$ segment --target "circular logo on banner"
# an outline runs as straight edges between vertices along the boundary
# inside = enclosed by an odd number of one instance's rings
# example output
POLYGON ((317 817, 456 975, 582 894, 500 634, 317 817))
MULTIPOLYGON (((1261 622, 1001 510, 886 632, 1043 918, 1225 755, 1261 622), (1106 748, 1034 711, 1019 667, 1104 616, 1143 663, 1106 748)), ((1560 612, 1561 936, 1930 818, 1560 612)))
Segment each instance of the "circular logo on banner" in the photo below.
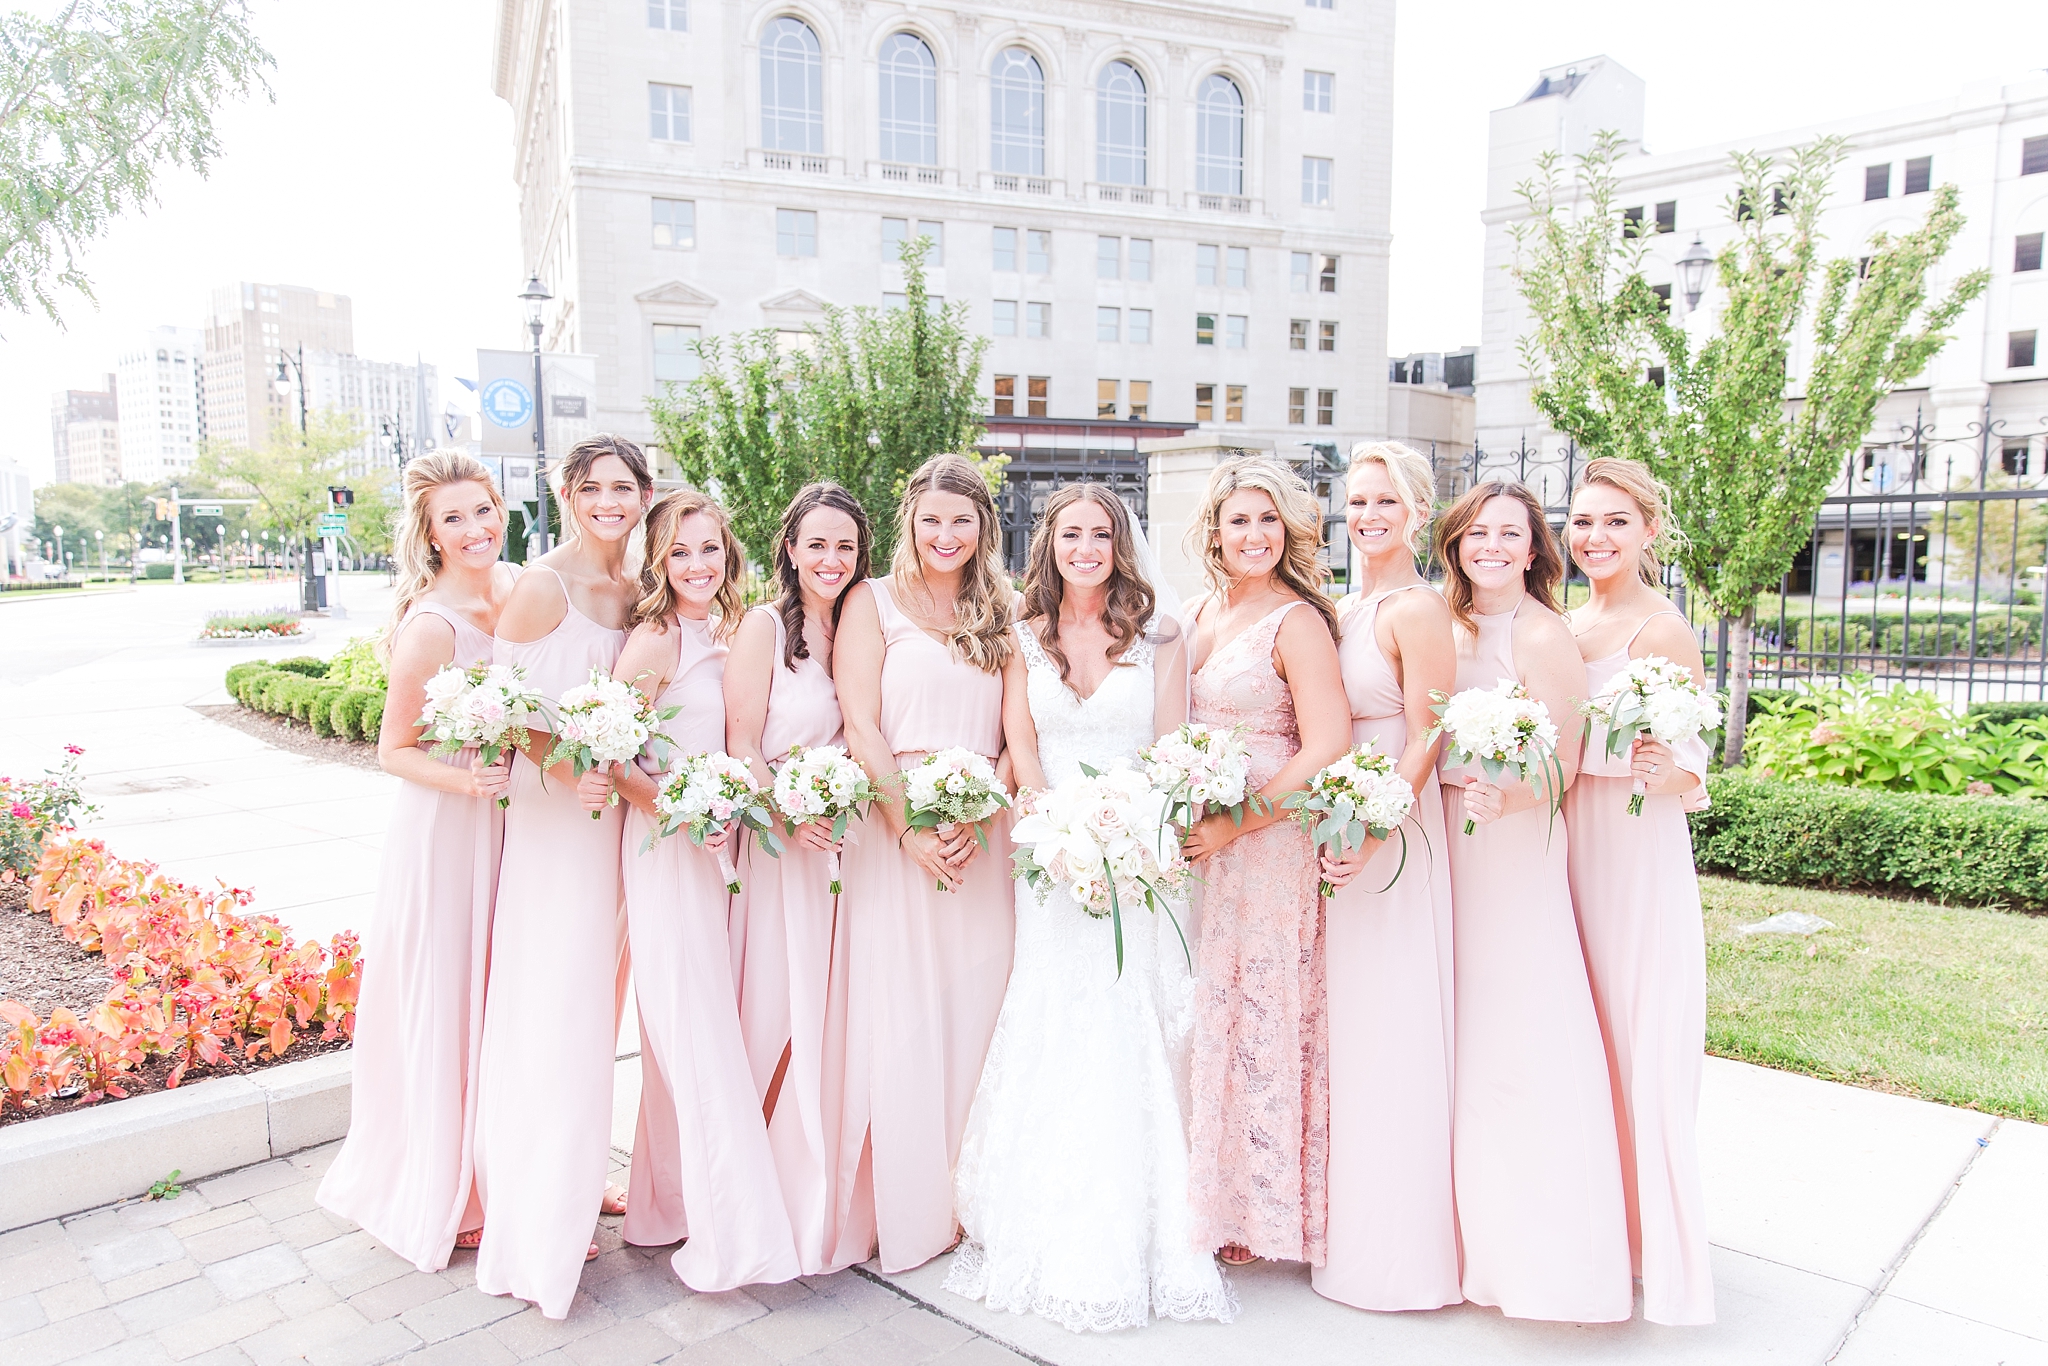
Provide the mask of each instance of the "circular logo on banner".
POLYGON ((533 400, 529 388, 518 380, 507 378, 499 378, 488 383, 481 392, 480 407, 484 416, 494 424, 506 428, 517 428, 528 424, 533 414, 533 400))

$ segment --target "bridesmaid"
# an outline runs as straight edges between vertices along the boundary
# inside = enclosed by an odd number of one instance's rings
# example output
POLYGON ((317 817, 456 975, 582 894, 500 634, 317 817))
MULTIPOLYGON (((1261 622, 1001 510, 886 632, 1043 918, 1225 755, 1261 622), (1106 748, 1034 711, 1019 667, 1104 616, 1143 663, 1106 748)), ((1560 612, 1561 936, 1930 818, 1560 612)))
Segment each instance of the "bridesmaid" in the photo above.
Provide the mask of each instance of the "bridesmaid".
POLYGON ((378 747, 380 764, 401 781, 386 839, 376 913, 366 937, 365 978, 357 1012, 349 1135, 318 1189, 321 1206, 361 1226, 423 1272, 439 1271, 462 1234, 470 1247, 482 1213, 474 1197, 471 1158, 488 944, 504 825, 495 799, 509 783, 509 760, 482 766, 473 750, 439 759, 418 725, 428 680, 450 663, 466 668, 491 662, 493 631, 518 571, 500 560, 506 510, 485 466, 463 452, 441 451, 407 464, 395 545, 401 580, 388 636, 389 694, 378 747))
MULTIPOLYGON (((584 1262, 598 1252, 590 1236, 606 1187, 623 949, 620 914, 620 813, 607 803, 612 781, 596 769, 577 779, 567 761, 541 773, 552 737, 535 730, 531 752, 514 759, 490 965, 492 991, 484 1018, 475 1147, 476 1184, 488 1219, 476 1263, 479 1289, 534 1301, 548 1318, 566 1317, 584 1262)), ((630 542, 652 495, 653 480, 639 447, 624 439, 601 434, 575 445, 558 468, 558 491, 568 537, 523 573, 499 622, 495 661, 524 667, 529 681, 550 699, 614 665, 639 588, 626 566, 630 542)))
POLYGON ((1348 712, 1335 642, 1337 627, 1319 560, 1321 509, 1299 477, 1268 457, 1234 457, 1214 469, 1188 542, 1213 591, 1197 607, 1193 630, 1190 720, 1212 726, 1245 728, 1253 786, 1270 806, 1263 814, 1209 814, 1186 833, 1184 851, 1204 863, 1192 1069, 1191 1188, 1199 1242, 1234 1267, 1262 1257, 1323 1264, 1327 1213, 1328 1041, 1324 1009, 1323 919, 1316 860, 1307 836, 1279 802, 1349 748, 1348 712))
MULTIPOLYGON (((671 1259, 677 1275, 694 1291, 714 1292, 795 1278, 799 1265, 741 1035, 728 925, 731 899, 716 854, 735 845, 733 825, 695 845, 681 832, 647 845, 661 821, 654 803, 664 776, 645 758, 638 764, 614 764, 609 774, 628 804, 623 841, 623 879, 642 1041, 643 1093, 623 1236, 631 1244, 656 1247, 687 1239, 671 1259)), ((645 692, 657 709, 681 708, 663 727, 670 761, 724 749, 725 729, 722 683, 728 641, 745 610, 733 571, 745 561, 724 513, 707 495, 684 488, 663 495, 648 512, 638 620, 614 672, 645 692)))
MULTIPOLYGON (((1454 906, 1455 990, 1453 1157, 1465 1298, 1513 1317, 1578 1322, 1624 1321, 1631 1316, 1632 1298, 1619 1162, 1606 1068, 1566 878, 1567 832, 1542 795, 1525 782, 1490 783, 1477 771, 1451 769, 1442 780, 1454 906)), ((1554 536, 1535 497, 1518 482, 1481 482, 1442 515, 1435 534, 1457 646, 1456 690, 1493 687, 1504 678, 1518 679, 1547 709, 1559 733, 1558 759, 1567 784, 1577 771, 1581 730, 1575 708, 1586 695, 1586 670, 1555 605, 1564 565, 1554 536)))
POLYGON ((1359 591, 1338 604, 1344 634, 1339 649, 1354 745, 1372 739, 1413 786, 1418 800, 1405 830, 1405 850, 1374 844, 1322 862, 1327 879, 1340 889, 1329 905, 1327 934, 1330 1104, 1328 1261, 1312 1273, 1314 1289, 1327 1297, 1369 1310, 1428 1310, 1461 1301, 1451 1153, 1453 964, 1450 874, 1437 775, 1431 692, 1453 689, 1456 665, 1449 608, 1418 572, 1435 484, 1428 459, 1400 443, 1361 444, 1352 451, 1345 522, 1361 568, 1359 591))
MULTIPOLYGON (((908 827, 900 795, 876 803, 852 852, 845 879, 850 963, 845 1105, 839 1179, 871 1186, 884 1271, 906 1271, 947 1250, 959 1237, 953 1210, 952 1171, 1008 978, 1013 946, 1014 913, 1003 815, 986 822, 986 851, 966 825, 948 834, 908 827)), ((850 589, 836 646, 835 670, 849 750, 884 790, 900 794, 898 772, 937 750, 960 746, 996 760, 1002 756, 1003 667, 1011 650, 1011 590, 1003 569, 995 508, 979 468, 957 454, 932 456, 910 477, 901 501, 891 574, 850 589)))
MULTIPOLYGON (((837 900, 830 892, 830 827, 813 822, 786 839, 779 860, 751 855, 735 914, 746 944, 741 983, 741 1027, 803 1274, 828 1274, 868 1258, 874 1237, 873 1207, 838 1179, 845 1082, 846 953, 837 900)), ((780 596, 742 619, 725 670, 726 749, 767 785, 791 748, 843 744, 840 707, 832 676, 834 640, 848 591, 869 575, 871 532, 865 510, 838 484, 814 483, 803 488, 785 511, 772 560, 780 596)))
MULTIPOLYGON (((1708 748, 1697 738, 1673 748, 1641 735, 1626 754, 1606 756, 1604 731, 1596 730, 1563 811, 1571 841, 1570 880, 1608 1063, 1617 1118, 1631 1254, 1643 1285, 1644 1317, 1662 1325, 1698 1325, 1714 1322, 1714 1295, 1696 1142, 1705 1024, 1704 936, 1686 810, 1704 806, 1708 748), (1632 782, 1645 782, 1649 794, 1640 818, 1625 813, 1632 782)), ((1571 552, 1592 586, 1590 600, 1570 616, 1593 696, 1603 692, 1631 659, 1654 655, 1682 664, 1706 687, 1701 651, 1688 622, 1657 589, 1660 568, 1653 546, 1670 522, 1662 488, 1639 461, 1602 457, 1588 463, 1572 503, 1568 531, 1571 552)))

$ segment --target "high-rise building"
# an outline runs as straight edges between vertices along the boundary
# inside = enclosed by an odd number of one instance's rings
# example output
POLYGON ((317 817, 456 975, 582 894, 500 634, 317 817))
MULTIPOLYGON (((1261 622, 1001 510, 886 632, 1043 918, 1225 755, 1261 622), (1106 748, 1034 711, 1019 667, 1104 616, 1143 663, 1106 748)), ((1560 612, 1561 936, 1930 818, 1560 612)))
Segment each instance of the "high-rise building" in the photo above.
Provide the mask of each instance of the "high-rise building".
POLYGON ((297 422, 298 387, 293 375, 290 393, 281 395, 275 383, 279 360, 288 353, 296 360, 299 350, 354 353, 351 302, 347 296, 289 285, 242 282, 216 287, 211 294, 204 339, 204 425, 209 443, 248 447, 262 446, 276 422, 297 422))
POLYGON ((426 364, 377 361, 350 354, 308 350, 305 360, 309 410, 333 410, 350 416, 363 437, 351 454, 345 472, 356 475, 396 465, 401 448, 408 456, 420 452, 424 440, 433 438, 431 415, 440 408, 437 368, 426 364))
POLYGON ((102 390, 61 390, 52 395, 53 482, 119 482, 118 431, 113 437, 114 479, 104 480, 108 438, 102 427, 118 423, 117 377, 110 373, 102 390), (80 427, 81 442, 89 449, 82 449, 76 469, 70 451, 72 427, 80 427))
POLYGON ((202 385, 204 354, 200 329, 162 325, 149 331, 118 357, 117 381, 119 400, 122 479, 154 483, 188 473, 206 436, 202 385))

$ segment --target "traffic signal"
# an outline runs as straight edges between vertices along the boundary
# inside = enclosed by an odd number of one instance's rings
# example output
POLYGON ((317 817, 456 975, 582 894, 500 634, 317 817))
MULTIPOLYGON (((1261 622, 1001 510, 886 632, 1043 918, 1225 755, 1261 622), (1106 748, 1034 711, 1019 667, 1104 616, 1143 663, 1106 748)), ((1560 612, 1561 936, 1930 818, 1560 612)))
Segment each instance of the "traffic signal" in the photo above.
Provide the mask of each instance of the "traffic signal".
POLYGON ((171 505, 169 500, 162 498, 151 498, 154 506, 154 520, 167 522, 172 520, 171 505))
POLYGON ((354 503, 353 491, 349 488, 338 486, 329 486, 330 503, 332 507, 339 508, 350 506, 354 503))

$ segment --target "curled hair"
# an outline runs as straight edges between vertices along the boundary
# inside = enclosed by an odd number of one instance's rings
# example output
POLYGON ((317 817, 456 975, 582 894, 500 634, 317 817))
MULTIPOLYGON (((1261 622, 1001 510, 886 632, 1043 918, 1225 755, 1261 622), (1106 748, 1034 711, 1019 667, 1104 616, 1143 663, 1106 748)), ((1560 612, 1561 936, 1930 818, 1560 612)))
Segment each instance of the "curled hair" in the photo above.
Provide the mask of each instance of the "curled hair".
POLYGON ((1654 589, 1662 586, 1662 560, 1657 552, 1660 544, 1670 551, 1678 546, 1679 532, 1671 512, 1668 490, 1641 461, 1621 457, 1598 457, 1588 462, 1578 480, 1573 497, 1591 485, 1602 485, 1616 489, 1634 502, 1645 523, 1657 527, 1657 534, 1645 543, 1640 553, 1638 570, 1643 582, 1654 589))
POLYGON ((644 497, 650 495, 654 488, 653 476, 641 447, 627 438, 600 433, 577 443, 554 469, 555 492, 564 523, 581 535, 581 527, 574 517, 572 493, 588 476, 597 460, 608 455, 617 457, 626 465, 644 497))
POLYGON ((432 541, 429 502, 436 490, 460 482, 477 482, 489 491, 490 499, 503 518, 505 503, 486 465, 464 451, 449 449, 431 452, 408 461, 401 476, 401 504, 393 537, 393 557, 397 565, 396 590, 391 620, 383 638, 382 648, 386 649, 416 602, 430 590, 444 563, 432 541))
POLYGON ((1524 574, 1524 591, 1550 611, 1559 612, 1558 588, 1564 578, 1564 560, 1556 537, 1547 520, 1542 504, 1523 483, 1497 478, 1477 484, 1442 514, 1435 527, 1435 549, 1446 569, 1445 597, 1455 620, 1469 632, 1477 629, 1472 610, 1474 589, 1459 556, 1460 541, 1490 500, 1507 497, 1521 504, 1530 528, 1533 557, 1524 574))
POLYGON ((1420 557, 1425 547, 1434 494, 1434 473, 1427 458, 1402 442, 1359 442, 1352 448, 1346 482, 1366 464, 1380 464, 1384 469, 1397 497, 1410 516, 1403 538, 1411 555, 1420 557))
POLYGON ((657 631, 665 631, 669 619, 678 609, 679 597, 667 574, 668 554, 680 538, 683 521, 699 512, 716 520, 724 552, 725 570, 713 602, 718 616, 713 626, 714 639, 727 640, 737 631, 745 607, 738 576, 744 567, 744 554, 722 506, 705 493, 686 487, 667 492, 652 505, 646 518, 644 532, 644 562, 640 575, 641 594, 632 613, 633 623, 651 623, 657 631))
POLYGON ((929 492, 967 497, 978 513, 977 543, 963 574, 955 600, 954 624, 945 634, 952 654, 989 674, 1001 671, 1011 652, 1011 592, 1002 562, 998 519, 991 494, 978 466, 962 455, 944 452, 929 458, 909 477, 899 505, 897 535, 890 572, 899 581, 912 578, 924 583, 923 565, 917 551, 915 529, 918 502, 929 492))
POLYGON ((1088 502, 1104 508, 1112 524, 1111 572, 1102 620, 1114 639, 1107 655, 1117 667, 1130 662, 1123 657, 1131 644, 1144 632, 1158 604, 1149 580, 1138 565, 1128 508, 1109 488, 1093 481, 1061 486, 1050 495, 1029 543, 1021 615, 1027 620, 1044 620, 1041 647, 1058 668, 1061 680, 1071 688, 1069 661, 1057 637, 1064 585, 1056 564, 1056 530, 1060 514, 1076 503, 1088 502))
POLYGON ((844 513, 855 524, 857 552, 853 569, 831 606, 831 622, 836 633, 847 590, 870 576, 873 531, 865 509, 851 493, 835 482, 807 483, 785 509, 773 553, 773 568, 780 590, 775 606, 786 629, 782 663, 793 671, 797 660, 811 657, 804 635, 804 614, 800 575, 790 550, 800 534, 803 519, 814 510, 823 509, 844 513))
POLYGON ((1272 574, 1323 617, 1333 640, 1342 638, 1326 589, 1330 572, 1318 557, 1323 544, 1321 506, 1301 476, 1269 457, 1241 454, 1222 461, 1210 474, 1199 514, 1191 522, 1185 543, 1192 557, 1200 561, 1210 589, 1221 595, 1232 585, 1220 545, 1221 507, 1232 494, 1244 489, 1266 493, 1278 512, 1284 532, 1284 547, 1272 574))

